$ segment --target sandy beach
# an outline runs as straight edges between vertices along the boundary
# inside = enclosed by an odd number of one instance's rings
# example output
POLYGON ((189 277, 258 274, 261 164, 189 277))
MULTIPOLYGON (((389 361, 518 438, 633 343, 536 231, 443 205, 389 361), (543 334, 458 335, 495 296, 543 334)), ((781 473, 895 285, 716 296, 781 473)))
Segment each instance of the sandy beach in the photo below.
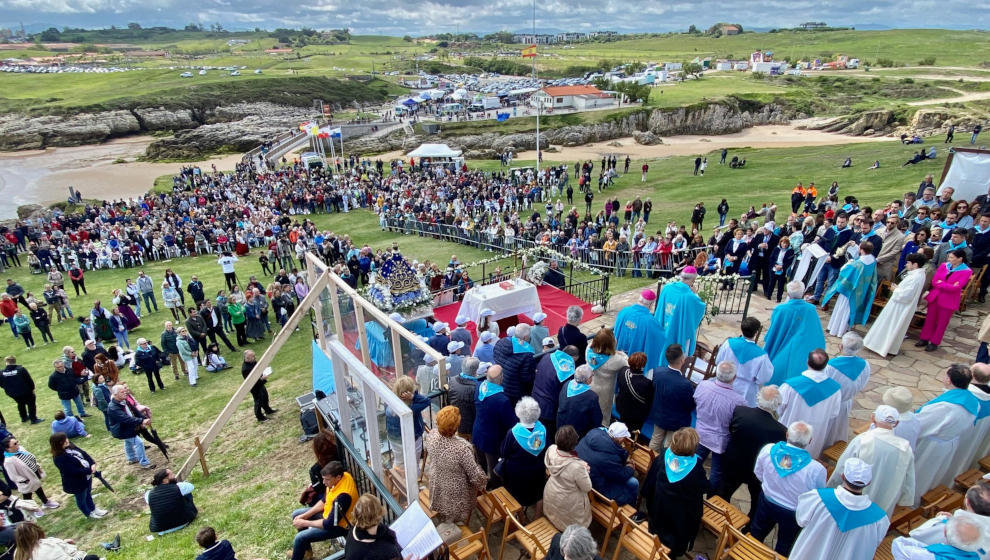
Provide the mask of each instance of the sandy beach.
POLYGON ((134 159, 143 154, 153 139, 145 135, 115 140, 102 144, 18 152, 0 152, 0 220, 16 217, 16 207, 27 204, 49 204, 67 199, 70 185, 81 191, 84 198, 109 200, 137 196, 148 191, 157 177, 178 172, 181 167, 192 164, 208 167, 215 164, 218 169, 232 169, 241 157, 238 153, 193 163, 155 163, 135 162, 134 159), (126 159, 128 163, 112 163, 120 158, 126 159))

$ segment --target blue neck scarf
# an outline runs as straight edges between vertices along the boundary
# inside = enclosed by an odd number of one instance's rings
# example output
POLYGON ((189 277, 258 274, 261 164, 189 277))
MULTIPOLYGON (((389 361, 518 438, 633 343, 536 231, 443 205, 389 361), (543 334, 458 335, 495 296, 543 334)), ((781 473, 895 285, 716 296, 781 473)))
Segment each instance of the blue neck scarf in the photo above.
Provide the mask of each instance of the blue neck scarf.
POLYGON ((465 374, 464 372, 460 372, 462 373, 459 373, 459 377, 476 382, 478 378, 465 374))
POLYGON ((818 494, 824 505, 842 533, 875 523, 887 516, 886 512, 873 502, 864 510, 851 510, 845 507, 838 499, 834 488, 822 488, 817 490, 818 494))
POLYGON ((812 459, 809 452, 803 449, 789 445, 785 442, 778 442, 771 447, 770 454, 771 462, 778 475, 783 478, 801 470, 806 466, 811 463, 812 459))
POLYGON ((478 396, 479 401, 483 401, 488 397, 500 393, 504 391, 503 387, 492 382, 487 379, 479 385, 478 396))
POLYGON ((966 241, 965 240, 960 243, 961 244, 956 245, 952 244, 951 240, 947 242, 949 251, 951 251, 956 249, 965 248, 968 246, 966 241))
POLYGON ((572 379, 568 384, 566 393, 567 397, 572 397, 580 395, 590 390, 590 385, 586 384, 580 383, 572 379))
POLYGON ((522 449, 535 456, 539 455, 544 449, 546 445, 546 436, 547 432, 545 427, 541 422, 537 421, 532 429, 527 428, 520 423, 518 423, 512 428, 511 432, 515 439, 522 449))
POLYGON ((829 361, 828 364, 852 381, 856 381, 865 369, 866 361, 862 358, 854 356, 839 356, 829 361))
POLYGON ((575 366, 574 360, 568 353, 558 350, 550 355, 550 359, 551 363, 555 369, 557 375, 558 381, 562 383, 572 376, 574 374, 575 366))
POLYGON ((953 273, 953 272, 969 270, 969 267, 965 263, 961 263, 957 266, 953 267, 952 265, 947 262, 946 264, 946 268, 949 273, 953 273))
POLYGON ((664 456, 664 460, 667 477, 670 483, 674 483, 678 482, 687 476, 694 468, 698 460, 698 456, 694 455, 687 457, 677 455, 668 447, 664 456))
POLYGON ((586 350, 586 361, 593 371, 596 370, 603 365, 610 359, 610 355, 597 353, 592 350, 590 346, 586 350))
POLYGON ((916 412, 920 412, 925 406, 940 402, 948 402, 962 407, 975 417, 979 417, 980 407, 980 402, 978 398, 966 389, 955 388, 945 392, 921 406, 916 412))
POLYGON ((734 355, 741 365, 745 364, 754 359, 766 354, 767 353, 754 342, 742 337, 728 338, 728 344, 734 355))
POLYGON ((964 551, 947 544, 939 544, 926 545, 925 549, 933 554, 936 560, 977 560, 981 557, 975 552, 964 551))
POLYGON ((986 227, 987 228, 982 228, 978 225, 975 225, 973 228, 976 234, 982 235, 990 231, 990 226, 986 227))
POLYGON ((519 340, 516 336, 511 339, 513 348, 513 353, 528 353, 533 354, 534 352, 531 345, 527 342, 519 340))

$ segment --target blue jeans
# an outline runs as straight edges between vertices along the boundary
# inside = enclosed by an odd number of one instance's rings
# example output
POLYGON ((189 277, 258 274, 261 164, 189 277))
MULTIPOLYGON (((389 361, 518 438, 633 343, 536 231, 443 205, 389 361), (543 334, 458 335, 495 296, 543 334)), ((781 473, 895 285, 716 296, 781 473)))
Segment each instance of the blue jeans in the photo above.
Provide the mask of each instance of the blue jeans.
POLYGON ((80 415, 85 415, 85 409, 80 395, 77 394, 74 398, 69 400, 65 399, 60 399, 64 410, 67 416, 72 416, 71 407, 72 403, 74 402, 78 411, 80 415))
POLYGON ((838 276, 840 270, 832 267, 829 263, 826 263, 819 274, 815 286, 813 297, 815 301, 820 301, 822 295, 826 288, 832 284, 838 276))
POLYGON ((137 462, 142 466, 146 466, 150 465, 150 460, 146 457, 143 441, 137 436, 124 439, 125 455, 128 461, 132 463, 137 462))
POLYGON ((630 477, 623 485, 622 487, 614 489, 611 496, 606 496, 616 501, 619 506, 631 504, 635 504, 638 498, 639 482, 635 477, 630 477))
POLYGON ((713 452, 703 445, 698 445, 697 454, 700 458, 702 462, 711 454, 711 465, 709 479, 710 494, 713 494, 719 490, 722 476, 721 469, 721 464, 722 454, 713 452))
POLYGON ((152 303, 154 306, 154 310, 158 311, 157 303, 154 292, 144 292, 142 294, 144 301, 145 306, 149 313, 151 313, 152 303))
POLYGON ((719 214, 719 227, 724 226, 726 220, 727 214, 719 214))
POLYGON ((89 517, 92 512, 96 509, 92 497, 92 489, 91 486, 80 492, 73 494, 78 508, 80 509, 84 516, 89 517))
POLYGON ((765 495, 761 493, 750 528, 751 534, 762 542, 776 524, 778 530, 775 551, 785 556, 789 555, 800 529, 797 523, 795 511, 783 507, 767 499, 765 495))
POLYGON ((118 347, 130 349, 127 331, 114 332, 117 343, 118 347))
MULTIPOLYGON (((338 537, 346 536, 347 530, 340 527, 335 527, 329 530, 310 527, 298 532, 293 539, 292 555, 291 560, 303 560, 305 553, 311 549, 311 544, 317 542, 326 541, 338 537)), ((291 518, 293 519, 309 510, 309 508, 300 508, 292 511, 291 518)))

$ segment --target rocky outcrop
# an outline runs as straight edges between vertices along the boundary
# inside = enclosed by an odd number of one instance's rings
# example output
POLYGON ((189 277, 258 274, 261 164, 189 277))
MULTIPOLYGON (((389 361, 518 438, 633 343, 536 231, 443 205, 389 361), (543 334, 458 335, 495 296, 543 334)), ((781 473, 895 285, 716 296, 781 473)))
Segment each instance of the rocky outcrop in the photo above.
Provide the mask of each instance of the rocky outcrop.
POLYGON ((40 149, 50 146, 71 146, 104 141, 111 138, 141 132, 141 124, 132 112, 124 110, 89 113, 75 115, 68 117, 48 116, 28 118, 21 115, 11 114, 0 116, 0 150, 40 149))
POLYGON ((633 134, 634 139, 638 144, 645 145, 651 145, 662 144, 662 138, 650 131, 644 131, 640 132, 638 131, 633 134))

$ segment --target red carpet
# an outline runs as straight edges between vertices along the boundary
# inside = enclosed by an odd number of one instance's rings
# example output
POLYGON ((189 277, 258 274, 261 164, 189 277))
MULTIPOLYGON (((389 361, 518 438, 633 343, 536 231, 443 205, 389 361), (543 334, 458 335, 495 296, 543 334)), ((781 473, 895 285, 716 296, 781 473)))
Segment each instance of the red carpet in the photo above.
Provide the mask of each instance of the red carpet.
MULTIPOLYGON (((579 299, 569 293, 544 283, 544 285, 536 287, 543 311, 548 316, 544 323, 553 337, 566 322, 566 309, 572 305, 580 306, 584 311, 583 321, 588 321, 599 316, 591 312, 592 304, 579 299)), ((452 329, 456 327, 455 320, 461 304, 458 302, 434 309, 434 317, 438 320, 448 323, 452 329)), ((514 318, 510 317, 499 321, 502 337, 505 333, 506 326, 520 322, 533 323, 526 315, 519 315, 514 318)), ((476 326, 472 321, 466 327, 471 332, 474 342, 471 349, 477 343, 476 326)))

